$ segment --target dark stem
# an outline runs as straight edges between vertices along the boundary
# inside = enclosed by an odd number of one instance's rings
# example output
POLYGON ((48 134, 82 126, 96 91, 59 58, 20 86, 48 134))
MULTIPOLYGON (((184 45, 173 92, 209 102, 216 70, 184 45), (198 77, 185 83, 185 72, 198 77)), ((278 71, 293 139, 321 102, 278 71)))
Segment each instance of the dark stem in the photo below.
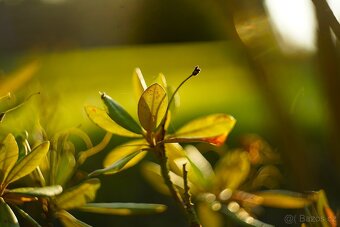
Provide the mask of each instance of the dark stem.
POLYGON ((189 192, 190 189, 188 183, 188 173, 186 169, 186 164, 183 164, 183 172, 184 190, 184 195, 183 193, 184 200, 183 198, 186 211, 187 212, 190 224, 191 227, 200 227, 201 225, 198 218, 195 210, 191 201, 191 196, 189 192))

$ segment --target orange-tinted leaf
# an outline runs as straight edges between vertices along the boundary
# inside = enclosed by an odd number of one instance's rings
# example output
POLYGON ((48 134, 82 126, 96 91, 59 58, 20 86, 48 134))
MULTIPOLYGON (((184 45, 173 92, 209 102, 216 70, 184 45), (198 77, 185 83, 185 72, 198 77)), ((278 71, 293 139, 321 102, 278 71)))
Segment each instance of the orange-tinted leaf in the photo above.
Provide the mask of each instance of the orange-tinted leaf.
POLYGON ((262 203, 262 205, 270 207, 282 208, 289 209, 294 209, 303 208, 311 204, 313 202, 312 201, 301 194, 288 191, 280 190, 267 190, 269 191, 265 191, 256 193, 256 195, 257 195, 263 198, 262 203))
POLYGON ((159 124, 163 118, 165 114, 167 107, 168 102, 165 91, 159 84, 155 83, 146 89, 142 95, 139 101, 138 106, 138 116, 141 124, 146 131, 149 132, 153 131, 159 124))
POLYGON ((197 119, 190 122, 177 131, 174 135, 170 135, 166 140, 166 142, 206 142, 210 143, 214 145, 222 145, 227 137, 229 133, 235 125, 236 121, 232 116, 224 114, 215 114, 197 119))
MULTIPOLYGON (((138 140, 136 141, 132 141, 119 146, 112 150, 106 157, 103 164, 105 168, 110 166, 120 160, 123 159, 132 154, 143 149, 147 149, 149 147, 148 146, 145 140, 138 140)), ((146 152, 141 152, 132 157, 124 166, 118 170, 119 169, 114 169, 110 172, 105 172, 105 174, 111 174, 131 167, 137 164, 146 154, 146 152)))
POLYGON ((130 131, 126 129, 119 125, 111 119, 108 115, 105 110, 92 106, 85 106, 85 110, 88 116, 93 123, 110 133, 117 135, 128 137, 141 137, 141 135, 130 131))

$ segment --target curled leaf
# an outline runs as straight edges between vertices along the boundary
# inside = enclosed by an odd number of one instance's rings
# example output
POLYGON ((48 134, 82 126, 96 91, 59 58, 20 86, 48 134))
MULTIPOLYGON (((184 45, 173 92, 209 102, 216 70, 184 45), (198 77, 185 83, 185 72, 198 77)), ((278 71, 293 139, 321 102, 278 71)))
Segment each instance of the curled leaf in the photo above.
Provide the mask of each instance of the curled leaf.
POLYGON ((232 116, 224 114, 214 114, 208 116, 197 119, 190 122, 181 128, 173 135, 168 136, 165 141, 169 143, 172 142, 206 142, 217 146, 222 145, 230 132, 235 125, 236 121, 232 116))
POLYGON ((101 94, 101 99, 102 99, 107 108, 109 117, 115 122, 122 127, 137 134, 141 134, 142 131, 140 127, 137 123, 123 107, 109 96, 104 93, 101 94))
POLYGON ((165 91, 159 84, 155 83, 146 89, 143 93, 138 103, 138 114, 139 120, 142 126, 147 132, 151 132, 159 125, 165 114, 167 108, 168 102, 165 91))
POLYGON ((145 140, 138 140, 136 141, 132 141, 121 145, 112 150, 106 157, 103 164, 105 168, 112 169, 110 170, 105 171, 106 174, 114 173, 131 167, 137 164, 146 154, 146 152, 140 152, 141 150, 149 148, 148 147, 145 140))
POLYGON ((89 202, 95 199, 96 193, 100 186, 100 183, 99 179, 93 178, 94 179, 89 179, 80 184, 69 189, 65 191, 61 194, 57 196, 55 202, 56 206, 60 209, 66 209, 64 210, 76 208, 84 205, 88 202, 89 202))
POLYGON ((105 110, 92 106, 85 106, 85 110, 90 120, 98 126, 105 130, 106 131, 116 135, 128 137, 140 137, 141 135, 130 131, 121 126, 111 119, 105 110))
POLYGON ((136 215, 160 213, 165 211, 166 210, 166 206, 161 204, 155 204, 135 203, 89 203, 79 208, 78 209, 78 210, 86 212, 105 214, 114 215, 136 215))

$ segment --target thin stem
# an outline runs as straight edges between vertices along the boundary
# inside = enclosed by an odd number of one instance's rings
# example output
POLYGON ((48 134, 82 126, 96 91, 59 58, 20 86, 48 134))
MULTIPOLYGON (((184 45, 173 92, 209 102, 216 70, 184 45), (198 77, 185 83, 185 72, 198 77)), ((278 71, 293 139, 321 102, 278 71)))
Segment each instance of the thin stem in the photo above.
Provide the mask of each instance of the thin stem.
POLYGON ((185 207, 186 211, 187 212, 190 224, 191 227, 201 227, 201 225, 198 218, 195 210, 191 201, 191 196, 189 192, 190 189, 188 183, 188 172, 186 169, 186 164, 187 163, 183 164, 183 172, 184 190, 184 195, 183 193, 185 207))

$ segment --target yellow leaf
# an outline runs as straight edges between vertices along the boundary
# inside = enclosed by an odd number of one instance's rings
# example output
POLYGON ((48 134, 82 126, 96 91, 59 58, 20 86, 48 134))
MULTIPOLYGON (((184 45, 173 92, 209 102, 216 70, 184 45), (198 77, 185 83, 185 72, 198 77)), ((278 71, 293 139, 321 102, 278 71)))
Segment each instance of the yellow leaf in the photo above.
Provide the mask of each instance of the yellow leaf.
POLYGON ((0 185, 4 181, 8 174, 11 170, 15 164, 18 159, 18 146, 14 137, 12 134, 8 134, 5 139, 1 142, 0 147, 0 185))
POLYGON ((168 102, 165 91, 159 84, 155 83, 146 89, 142 95, 138 103, 138 114, 139 120, 144 129, 148 132, 153 131, 159 124, 162 120, 166 112, 168 102))
POLYGON ((147 86, 145 82, 144 78, 140 69, 141 68, 135 68, 135 69, 133 73, 132 80, 133 86, 137 100, 139 100, 139 99, 144 91, 146 90, 147 86))
POLYGON ((87 180, 79 185, 78 185, 67 190, 61 194, 57 196, 55 202, 56 206, 60 209, 66 209, 64 210, 76 208, 84 205, 89 202, 93 201, 95 198, 97 190, 100 188, 100 182, 97 178, 93 178, 87 180))
POLYGON ((6 184, 8 184, 21 178, 29 174, 30 173, 39 166, 40 162, 45 158, 47 153, 49 149, 49 142, 44 142, 38 146, 27 155, 18 162, 15 165, 9 173, 6 179, 5 180, 6 184))
POLYGON ((230 152, 226 153, 222 159, 218 162, 215 170, 216 176, 216 182, 218 185, 220 190, 227 188, 229 188, 234 191, 236 189, 245 181, 248 176, 250 169, 250 164, 248 156, 248 152, 237 150, 230 152))
MULTIPOLYGON (((121 145, 112 150, 106 157, 103 163, 104 167, 108 167, 114 163, 135 152, 143 149, 147 149, 149 147, 148 146, 145 140, 139 140, 135 141, 131 141, 127 143, 121 145)), ((129 168, 137 164, 146 154, 146 152, 141 152, 130 160, 127 164, 123 165, 125 166, 119 170, 115 170, 113 173, 129 168)))
POLYGON ((85 110, 90 120, 98 126, 105 130, 106 131, 116 135, 118 135, 126 137, 141 137, 141 135, 130 131, 124 128, 113 121, 108 115, 105 110, 92 106, 85 106, 85 110))
POLYGON ((268 190, 270 191, 265 191, 256 193, 256 196, 257 195, 263 198, 262 203, 263 206, 288 209, 296 209, 303 208, 311 204, 312 202, 313 201, 305 197, 301 194, 287 191, 279 190, 268 190))
POLYGON ((60 220, 64 227, 91 227, 91 226, 77 219, 69 213, 68 212, 64 210, 61 210, 55 213, 56 217, 60 220))
POLYGON ((166 138, 166 142, 207 142, 214 145, 222 145, 230 132, 235 125, 236 121, 232 116, 224 114, 214 114, 212 115, 206 116, 192 121, 187 124, 181 128, 173 135, 171 135, 166 138))

